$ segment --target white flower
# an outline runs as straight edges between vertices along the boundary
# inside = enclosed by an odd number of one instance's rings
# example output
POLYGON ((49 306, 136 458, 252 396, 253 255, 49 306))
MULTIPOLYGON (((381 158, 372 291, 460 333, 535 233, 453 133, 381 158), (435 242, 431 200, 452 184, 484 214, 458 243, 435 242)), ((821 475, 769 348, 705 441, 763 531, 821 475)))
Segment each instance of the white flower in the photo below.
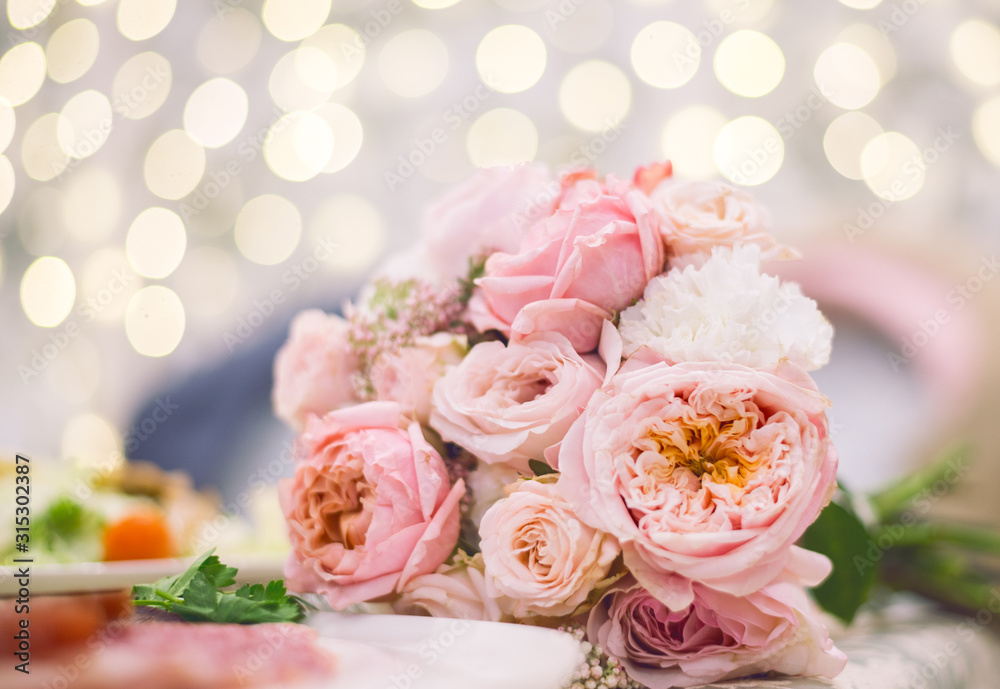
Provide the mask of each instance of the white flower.
POLYGON ((819 369, 829 361, 833 329, 812 300, 804 296, 796 283, 781 283, 779 278, 760 273, 760 249, 756 246, 737 246, 732 249, 714 249, 711 256, 700 267, 692 263, 682 269, 676 268, 652 280, 646 288, 643 300, 622 312, 619 328, 626 356, 645 346, 674 363, 690 361, 734 363, 760 369, 770 369, 785 360, 807 370, 819 369))

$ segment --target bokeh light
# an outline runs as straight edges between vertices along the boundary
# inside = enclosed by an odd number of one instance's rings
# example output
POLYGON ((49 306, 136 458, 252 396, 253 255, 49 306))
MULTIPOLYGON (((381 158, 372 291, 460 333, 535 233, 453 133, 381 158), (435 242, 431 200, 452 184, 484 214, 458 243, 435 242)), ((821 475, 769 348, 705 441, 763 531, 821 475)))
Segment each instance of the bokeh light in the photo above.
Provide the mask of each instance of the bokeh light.
POLYGON ((0 153, 5 152, 13 137, 16 126, 16 117, 14 108, 0 98, 0 153))
POLYGON ((855 9, 866 10, 876 8, 883 0, 838 0, 845 6, 855 9))
POLYGON ((491 30, 479 44, 476 54, 476 65, 481 78, 486 84, 499 91, 506 93, 514 93, 526 90, 538 82, 544 72, 546 63, 546 52, 545 43, 538 34, 525 26, 517 25, 504 25, 491 30))
POLYGON ((352 28, 344 24, 329 24, 321 28, 302 43, 302 47, 323 51, 333 63, 335 74, 334 90, 342 88, 352 82, 361 70, 365 61, 366 49, 360 35, 352 28))
POLYGON ((105 473, 122 462, 124 458, 121 445, 121 437, 111 423, 102 416, 90 412, 72 417, 64 427, 61 442, 61 451, 63 459, 72 461, 79 470, 98 470, 105 473))
POLYGON ((242 87, 227 78, 219 77, 205 82, 194 90, 186 103, 183 116, 184 128, 194 141, 209 148, 216 148, 224 145, 233 140, 245 124, 248 112, 248 97, 242 87))
POLYGON ((871 24, 859 23, 848 27, 837 35, 837 41, 856 45, 867 53, 875 63, 883 86, 895 76, 898 66, 896 52, 892 42, 887 35, 871 24))
POLYGON ((367 272, 383 250, 385 242, 385 233, 381 217, 376 207, 363 196, 347 193, 335 194, 320 203, 311 215, 309 222, 309 235, 314 243, 334 244, 337 248, 323 264, 338 273, 359 274, 367 272))
POLYGON ((97 26, 88 19, 81 18, 69 21, 57 28, 49 38, 45 51, 46 55, 48 75, 54 81, 60 83, 69 83, 83 76, 93 65, 99 52, 100 38, 97 26))
POLYGON ((582 3, 573 3, 571 12, 566 4, 556 5, 557 9, 546 14, 547 20, 544 24, 544 35, 549 44, 557 49, 568 53, 581 54, 591 53, 606 43, 611 36, 615 25, 615 8, 610 0, 588 0, 582 3))
POLYGON ((995 25, 980 19, 970 19, 957 26, 951 34, 949 45, 952 58, 961 73, 970 80, 978 84, 990 86, 1000 83, 1000 29, 995 25))
POLYGON ((57 113, 49 113, 38 118, 25 131, 21 144, 21 161, 26 173, 33 179, 44 182, 54 178, 65 170, 69 163, 69 156, 60 145, 59 132, 61 116, 57 113))
POLYGON ((727 12, 732 18, 733 23, 745 25, 757 23, 764 19, 774 6, 774 0, 740 0, 736 2, 732 0, 707 0, 706 5, 709 11, 715 16, 722 18, 727 12))
POLYGON ((0 154, 0 214, 6 209, 13 197, 15 186, 15 174, 11 161, 5 156, 0 154))
POLYGON ((302 225, 301 216, 296 206, 284 197, 274 194, 265 194, 251 199, 244 207, 237 218, 234 233, 235 242, 240 252, 250 261, 263 265, 275 265, 284 261, 294 252, 300 240, 302 225))
POLYGON ((270 33, 279 39, 285 41, 299 41, 315 33, 326 20, 329 15, 331 7, 331 0, 265 0, 261 12, 264 24, 270 33))
POLYGON ((580 64, 569 71, 562 81, 559 91, 559 102, 562 113, 571 124, 584 131, 597 132, 614 128, 625 118, 631 107, 631 86, 627 77, 619 68, 610 63, 599 60, 592 60, 580 64))
POLYGON ((7 14, 9 22, 13 28, 22 30, 37 26, 48 18, 57 4, 57 0, 7 0, 7 14))
POLYGON ((702 179, 714 176, 717 172, 714 160, 714 145, 718 133, 727 122, 726 117, 716 109, 706 106, 690 106, 679 111, 670 117, 663 128, 660 141, 662 156, 672 162, 676 176, 702 179))
POLYGON ((24 42, 10 48, 0 59, 0 96, 13 106, 21 105, 31 99, 41 87, 46 75, 46 63, 45 52, 39 44, 32 42, 24 42))
POLYGON ((741 30, 727 36, 719 45, 714 56, 714 69, 716 76, 725 88, 738 95, 752 98, 759 97, 771 92, 780 82, 784 74, 785 60, 781 49, 771 38, 759 32, 751 30, 741 30))
POLYGON ((213 17, 201 28, 197 41, 196 50, 199 61, 208 70, 217 74, 226 75, 237 71, 248 65, 258 51, 260 46, 263 30, 259 21, 253 13, 241 7, 235 7, 213 17))
POLYGON ((753 186, 761 184, 772 178, 781 167, 784 157, 784 142, 775 127, 762 118, 754 116, 742 116, 728 123, 718 132, 714 147, 714 159, 719 171, 730 181, 741 186, 753 186))
POLYGON ((310 110, 319 106, 327 101, 335 89, 337 82, 337 69, 335 63, 328 53, 315 47, 303 46, 287 53, 277 62, 269 78, 268 87, 273 101, 286 112, 301 110, 310 110))
POLYGON ((130 264, 137 273, 146 277, 161 279, 171 274, 177 267, 183 258, 187 242, 186 231, 182 220, 176 213, 161 207, 151 207, 141 212, 130 225, 126 240, 126 253, 130 264))
POLYGON ((447 74, 449 58, 445 44, 434 34, 422 29, 412 29, 401 32, 389 39, 382 48, 378 60, 379 75, 390 91, 402 97, 413 98, 428 94, 439 86, 447 74))
POLYGON ((335 173, 347 167, 357 156, 363 143, 363 130, 361 121, 355 113, 345 106, 337 103, 329 103, 318 108, 315 113, 325 121, 333 137, 333 145, 329 160, 321 172, 328 173, 335 173))
POLYGON ((36 325, 43 327, 56 327, 69 315, 76 297, 76 286, 73 274, 68 265, 59 257, 45 256, 34 261, 24 273, 20 288, 20 298, 22 307, 29 320, 36 325))
POLYGON ((170 354, 179 344, 183 336, 185 328, 185 312, 179 297, 170 289, 161 285, 152 285, 139 290, 129 302, 125 318, 125 331, 130 344, 140 354, 150 357, 161 357, 170 354))
POLYGON ((974 112, 972 122, 975 141, 984 155, 995 164, 1000 166, 1000 97, 995 97, 981 104, 974 112))
POLYGON ((316 176, 329 165, 334 152, 335 140, 330 126, 324 118, 315 112, 296 111, 285 115, 272 125, 265 139, 263 151, 267 164, 275 175, 289 181, 304 181, 316 176))
POLYGON ((132 41, 141 41, 151 38, 164 30, 174 16, 177 0, 119 0, 116 18, 118 28, 121 34, 132 41))
POLYGON ((829 162, 836 171, 848 179, 861 180, 865 177, 861 167, 861 156, 866 146, 875 138, 883 133, 882 127, 872 117, 860 112, 852 111, 840 115, 827 127, 823 140, 824 151, 829 162))
POLYGON ((697 71, 700 64, 701 54, 701 46, 693 33, 682 25, 666 21, 658 21, 647 26, 640 31, 632 43, 631 52, 631 63, 639 78, 651 86, 667 89, 679 87, 690 81, 697 71))
POLYGON ((75 172, 67 179, 65 189, 58 207, 62 216, 62 224, 74 239, 84 243, 101 243, 109 239, 116 229, 121 216, 123 204, 123 191, 117 178, 112 172, 100 166, 89 165, 75 172))
POLYGON ((184 131, 175 129, 168 131, 159 137, 150 147, 145 159, 144 168, 144 177, 148 188, 156 195, 166 199, 180 199, 194 190, 205 172, 206 158, 204 149, 184 131))
POLYGON ((840 42, 828 47, 818 58, 814 70, 814 78, 822 94, 834 104, 845 109, 857 109, 863 107, 872 101, 879 91, 881 80, 878 69, 874 61, 866 51, 856 45, 840 42))
POLYGON ((67 101, 62 110, 57 132, 60 146, 70 157, 82 159, 94 154, 105 144, 112 130, 112 106, 107 97, 95 90, 88 90, 75 95, 67 101))
POLYGON ((861 156, 861 167, 866 185, 877 195, 886 200, 894 202, 901 201, 912 197, 920 190, 924 183, 926 166, 920 150, 912 140, 899 132, 887 132, 877 136, 866 145, 861 156))
POLYGON ((150 116, 160 108, 166 100, 172 84, 172 72, 169 61, 160 54, 153 52, 144 52, 131 57, 119 69, 112 84, 112 99, 116 114, 131 119, 140 119, 150 116))
POLYGON ((534 123, 525 115, 519 111, 507 108, 498 108, 485 113, 476 120, 469 129, 467 136, 467 149, 469 157, 474 165, 485 168, 500 165, 512 165, 533 160, 538 148, 538 135, 534 123))

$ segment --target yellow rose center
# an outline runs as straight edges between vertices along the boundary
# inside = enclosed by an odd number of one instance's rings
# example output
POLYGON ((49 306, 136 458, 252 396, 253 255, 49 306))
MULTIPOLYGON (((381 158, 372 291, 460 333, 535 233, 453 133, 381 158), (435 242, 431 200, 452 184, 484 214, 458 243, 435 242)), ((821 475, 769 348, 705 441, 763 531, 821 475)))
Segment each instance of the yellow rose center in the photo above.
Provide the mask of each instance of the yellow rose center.
POLYGON ((653 428, 648 436, 661 456, 665 457, 669 469, 684 468, 703 480, 710 480, 716 483, 727 483, 741 488, 745 487, 750 477, 761 463, 760 459, 754 460, 746 454, 739 440, 749 429, 749 421, 744 418, 721 422, 715 417, 701 417, 687 420, 667 429, 653 428))

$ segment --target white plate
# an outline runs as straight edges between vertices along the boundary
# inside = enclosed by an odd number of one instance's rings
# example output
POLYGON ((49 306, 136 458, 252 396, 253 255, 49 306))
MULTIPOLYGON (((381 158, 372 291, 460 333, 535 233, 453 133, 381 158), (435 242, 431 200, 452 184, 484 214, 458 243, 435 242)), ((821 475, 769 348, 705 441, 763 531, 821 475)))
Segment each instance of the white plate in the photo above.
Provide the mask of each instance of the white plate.
MULTIPOLYGON (((173 558, 169 559, 140 560, 99 563, 48 564, 30 564, 30 591, 34 595, 109 590, 130 588, 135 584, 151 583, 163 577, 183 572, 193 562, 194 558, 173 558)), ((227 554, 222 557, 227 564, 238 568, 237 583, 259 583, 281 578, 285 559, 284 555, 267 554, 261 555, 235 555, 227 554)), ((19 587, 16 577, 17 567, 0 567, 0 597, 14 595, 19 587)))
POLYGON ((570 636, 556 631, 531 626, 422 617, 370 614, 349 614, 321 612, 311 616, 309 624, 320 632, 322 644, 336 654, 339 667, 335 677, 313 689, 512 689, 561 689, 584 659, 579 644, 570 636))

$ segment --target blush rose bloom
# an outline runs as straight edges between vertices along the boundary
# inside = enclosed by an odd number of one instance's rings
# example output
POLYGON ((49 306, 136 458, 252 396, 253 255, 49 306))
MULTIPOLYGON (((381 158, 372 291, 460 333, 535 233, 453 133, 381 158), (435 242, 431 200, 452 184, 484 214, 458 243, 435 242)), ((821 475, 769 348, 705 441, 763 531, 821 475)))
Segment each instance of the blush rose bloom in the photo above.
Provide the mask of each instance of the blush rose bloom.
POLYGON ((588 622, 588 639, 620 661, 630 677, 651 689, 694 686, 766 672, 777 672, 785 675, 835 677, 846 665, 847 657, 835 647, 806 591, 793 579, 781 577, 763 588, 744 596, 733 596, 699 584, 693 584, 694 598, 690 605, 672 610, 630 578, 620 581, 591 611, 588 622))
POLYGON ((615 375, 611 385, 599 390, 560 446, 560 487, 583 521, 612 534, 621 542, 626 565, 641 583, 674 610, 690 604, 693 594, 690 587, 664 586, 662 573, 669 571, 737 596, 752 593, 776 577, 793 559, 822 568, 822 558, 792 546, 828 502, 835 490, 836 454, 829 437, 825 410, 829 401, 815 390, 807 374, 790 366, 779 375, 736 365, 703 363, 645 364, 633 358, 615 375))
POLYGON ((459 502, 465 491, 461 479, 452 488, 442 457, 425 441, 418 423, 406 425, 397 403, 370 402, 310 418, 295 447, 296 470, 293 477, 279 483, 279 497, 293 547, 284 572, 291 590, 321 593, 335 609, 385 596, 403 589, 413 578, 433 571, 449 557, 457 542, 459 530, 459 502))
POLYGON ((399 403, 406 417, 427 425, 431 411, 431 398, 435 383, 442 377, 448 367, 460 363, 468 349, 466 337, 440 331, 429 336, 416 337, 412 346, 402 348, 380 357, 372 367, 370 377, 377 399, 399 403))
POLYGON ((274 384, 272 392, 272 403, 276 415, 297 430, 301 430, 308 414, 320 415, 356 400, 352 377, 359 371, 359 363, 350 346, 348 338, 349 324, 345 319, 314 309, 300 312, 291 322, 289 339, 277 353, 274 365, 274 384))
POLYGON ((795 253, 777 244, 771 235, 772 225, 768 212, 751 194, 724 183, 713 181, 681 181, 670 178, 661 182, 651 194, 651 202, 660 221, 660 228, 666 241, 672 266, 676 259, 699 253, 709 254, 714 247, 732 247, 738 244, 754 244, 760 247, 765 260, 796 257, 795 253))
POLYGON ((403 590, 400 598, 394 605, 394 610, 400 614, 419 614, 441 617, 499 622, 512 621, 501 609, 498 598, 487 593, 485 569, 481 553, 472 557, 464 557, 451 564, 442 565, 435 572, 419 576, 411 580, 403 590))
POLYGON ((510 487, 508 496, 494 504, 483 518, 480 528, 481 546, 486 575, 486 591, 500 600, 501 609, 517 618, 526 618, 536 615, 555 617, 569 615, 581 605, 598 583, 606 577, 620 550, 614 538, 581 522, 553 483, 527 480, 510 487))
POLYGON ((446 440, 458 444, 489 464, 504 463, 529 474, 528 461, 556 457, 545 451, 558 444, 601 384, 604 374, 603 365, 597 357, 579 355, 565 337, 558 333, 548 332, 533 335, 507 345, 496 341, 476 344, 459 365, 452 368, 435 385, 430 425, 446 440))
POLYGON ((428 261, 444 279, 465 278, 469 270, 469 259, 493 251, 515 252, 524 233, 533 220, 550 214, 560 187, 543 164, 523 164, 511 167, 501 166, 479 170, 470 179, 454 188, 431 205, 426 212, 422 227, 428 261))
POLYGON ((557 331, 567 336, 577 351, 590 352, 597 346, 603 320, 632 304, 643 292, 648 282, 663 270, 664 250, 657 219, 646 196, 628 184, 611 177, 601 183, 592 172, 580 172, 564 176, 557 208, 552 214, 531 226, 516 251, 491 254, 469 306, 469 318, 479 330, 497 329, 515 339, 540 331, 557 331))

